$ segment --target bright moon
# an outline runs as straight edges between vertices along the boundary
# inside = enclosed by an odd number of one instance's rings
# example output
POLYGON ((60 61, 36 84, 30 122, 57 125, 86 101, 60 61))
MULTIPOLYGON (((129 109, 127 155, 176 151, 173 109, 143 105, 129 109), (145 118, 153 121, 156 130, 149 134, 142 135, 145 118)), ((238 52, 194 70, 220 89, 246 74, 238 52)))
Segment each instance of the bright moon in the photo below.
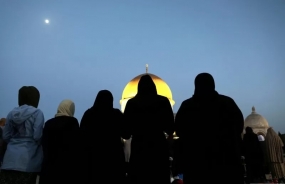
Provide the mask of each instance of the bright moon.
POLYGON ((46 18, 45 23, 48 24, 49 22, 48 18, 47 20, 46 18))

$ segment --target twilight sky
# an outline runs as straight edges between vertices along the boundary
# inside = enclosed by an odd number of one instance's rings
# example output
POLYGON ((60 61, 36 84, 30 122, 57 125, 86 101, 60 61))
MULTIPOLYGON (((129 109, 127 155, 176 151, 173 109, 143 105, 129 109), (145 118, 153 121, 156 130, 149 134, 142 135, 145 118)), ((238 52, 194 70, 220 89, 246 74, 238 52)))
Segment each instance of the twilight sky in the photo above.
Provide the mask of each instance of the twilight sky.
POLYGON ((76 106, 75 116, 80 120, 85 110, 92 106, 98 91, 102 89, 109 89, 113 94, 115 107, 120 108, 119 102, 125 85, 134 77, 145 72, 145 64, 149 64, 149 72, 159 76, 167 82, 172 91, 175 102, 174 112, 176 112, 183 100, 192 96, 194 89, 194 77, 201 72, 209 72, 214 76, 216 83, 216 88, 219 93, 232 97, 241 109, 245 118, 251 113, 251 107, 255 106, 257 112, 264 116, 275 130, 285 134, 285 0, 238 0, 234 1, 222 0, 178 0, 103 0, 99 1, 49 0, 0 0, 0 97, 0 117, 6 117, 7 113, 17 105, 18 89, 24 85, 34 85, 40 90, 41 96, 39 108, 43 110, 46 120, 53 117, 61 100, 70 99, 74 101, 76 106), (49 19, 49 24, 45 24, 45 19, 49 19))

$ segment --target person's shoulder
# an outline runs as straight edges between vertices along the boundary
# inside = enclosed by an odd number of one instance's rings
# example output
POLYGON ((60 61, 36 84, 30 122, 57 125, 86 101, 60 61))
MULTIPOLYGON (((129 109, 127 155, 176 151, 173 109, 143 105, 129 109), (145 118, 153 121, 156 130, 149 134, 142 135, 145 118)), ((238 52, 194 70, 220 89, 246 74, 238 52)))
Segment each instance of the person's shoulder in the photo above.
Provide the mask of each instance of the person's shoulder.
POLYGON ((171 102, 169 100, 167 97, 159 95, 157 95, 158 102, 162 104, 166 104, 165 105, 171 102))
POLYGON ((122 114, 121 110, 120 110, 116 108, 114 108, 113 111, 115 114, 122 114))
POLYGON ((85 112, 86 113, 88 113, 92 111, 92 108, 88 108, 85 112))
POLYGON ((14 109, 12 110, 7 114, 6 119, 6 124, 8 122, 11 116, 14 109))
POLYGON ((182 100, 181 106, 189 105, 193 102, 193 98, 191 97, 187 99, 183 101, 182 100))
POLYGON ((132 103, 136 101, 138 99, 135 97, 130 99, 126 102, 128 103, 132 103))
POLYGON ((56 117, 49 119, 45 122, 45 124, 53 122, 57 119, 54 118, 56 117))
POLYGON ((230 103, 235 103, 235 101, 230 97, 225 95, 219 94, 219 98, 225 102, 230 103))
POLYGON ((167 97, 161 95, 157 95, 157 98, 161 99, 159 100, 169 101, 167 97))
POLYGON ((44 123, 47 124, 55 124, 61 121, 71 120, 72 117, 66 116, 56 116, 58 117, 54 117, 49 119, 44 123))
POLYGON ((44 114, 43 111, 41 109, 33 107, 30 108, 34 109, 34 113, 33 114, 37 116, 42 116, 43 118, 44 114))
POLYGON ((64 117, 68 120, 66 121, 74 122, 78 122, 78 119, 76 117, 72 116, 66 116, 64 117))
POLYGON ((128 106, 136 104, 136 103, 140 101, 135 97, 130 99, 129 99, 126 104, 126 107, 128 104, 128 106))
POLYGON ((44 123, 44 127, 45 129, 52 125, 52 124, 57 123, 55 117, 50 119, 49 119, 44 123))
POLYGON ((69 117, 69 122, 70 120, 71 124, 76 125, 78 125, 79 128, 79 122, 77 118, 73 116, 74 117, 69 117))
POLYGON ((83 116, 87 116, 91 114, 92 110, 90 107, 89 109, 88 109, 84 112, 83 116))
POLYGON ((221 100, 220 99, 221 104, 222 104, 227 108, 232 110, 236 110, 239 109, 239 108, 236 102, 231 97, 223 95, 219 95, 221 100))
POLYGON ((222 94, 219 94, 219 97, 226 100, 234 100, 230 97, 222 94))

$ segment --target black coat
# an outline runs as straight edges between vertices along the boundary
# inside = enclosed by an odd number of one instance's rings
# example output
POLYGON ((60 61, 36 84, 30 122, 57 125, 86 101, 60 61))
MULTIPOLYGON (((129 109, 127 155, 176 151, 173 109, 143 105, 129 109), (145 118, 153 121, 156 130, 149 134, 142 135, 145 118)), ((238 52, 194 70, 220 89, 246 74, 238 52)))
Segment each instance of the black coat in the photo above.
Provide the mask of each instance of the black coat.
POLYGON ((199 74, 195 80, 195 92, 193 96, 182 103, 176 115, 175 124, 175 130, 177 135, 182 143, 180 149, 183 159, 181 159, 180 168, 184 174, 184 183, 196 183, 204 181, 204 179, 223 178, 219 183, 236 183, 241 184, 243 179, 241 161, 241 134, 243 130, 244 122, 243 115, 232 98, 218 94, 215 90, 214 80, 210 74, 199 74))
POLYGON ((123 146, 121 141, 122 133, 122 129, 123 115, 120 110, 113 108, 113 98, 111 93, 106 90, 101 90, 98 94, 93 107, 87 110, 84 114, 81 121, 80 126, 82 150, 81 155, 81 184, 106 183, 120 183, 124 182, 126 174, 125 169, 125 160, 123 146))
MULTIPOLYGON (((260 143, 259 139, 258 141, 258 136, 254 133, 253 132, 251 128, 250 127, 251 131, 247 131, 243 138, 243 155, 245 156, 245 160, 247 164, 261 164, 264 162, 263 158, 263 154, 262 149, 260 143)), ((247 130, 250 128, 248 127, 245 129, 247 130)))
POLYGON ((42 140, 42 144, 44 156, 41 175, 40 180, 40 184, 48 184, 52 183, 56 184, 67 183, 78 181, 77 173, 78 171, 78 152, 79 128, 79 124, 76 118, 67 116, 58 116, 47 121, 44 126, 42 140))
POLYGON ((245 159, 247 170, 247 177, 251 179, 252 181, 250 182, 253 182, 252 178, 257 178, 263 176, 263 167, 264 159, 262 150, 260 142, 258 139, 258 136, 253 132, 252 128, 248 127, 246 129, 246 133, 243 138, 243 143, 242 152, 244 157, 245 155, 245 159))
POLYGON ((124 138, 127 139, 132 135, 130 165, 130 172, 129 174, 132 184, 136 184, 140 183, 144 184, 149 182, 153 183, 170 184, 169 154, 168 143, 166 139, 165 132, 168 134, 173 134, 174 126, 174 118, 171 106, 169 100, 165 97, 157 95, 156 88, 154 83, 149 75, 144 75, 140 80, 138 86, 138 94, 133 98, 128 101, 124 112, 125 124, 124 128, 125 132, 124 138))

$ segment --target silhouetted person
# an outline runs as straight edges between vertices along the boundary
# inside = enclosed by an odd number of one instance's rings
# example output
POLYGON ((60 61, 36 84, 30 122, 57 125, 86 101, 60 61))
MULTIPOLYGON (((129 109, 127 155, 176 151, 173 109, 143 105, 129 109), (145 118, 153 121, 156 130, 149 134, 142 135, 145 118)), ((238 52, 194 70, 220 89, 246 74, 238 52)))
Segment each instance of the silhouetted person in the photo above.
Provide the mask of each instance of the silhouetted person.
POLYGON ((80 169, 84 173, 81 175, 82 179, 82 183, 91 184, 96 183, 107 183, 111 184, 118 183, 124 183, 126 174, 125 169, 125 160, 123 146, 121 141, 122 133, 122 124, 123 115, 120 110, 113 108, 113 97, 110 91, 106 90, 103 90, 98 93, 94 105, 89 109, 85 112, 82 118, 80 126, 81 136, 81 144, 83 145, 82 156, 82 162, 83 164, 80 169))
POLYGON ((266 148, 267 160, 269 168, 272 173, 273 178, 281 179, 285 177, 285 167, 284 162, 285 162, 283 154, 283 150, 282 148, 284 145, 281 139, 278 135, 273 129, 271 126, 267 131, 265 142, 266 148))
POLYGON ((265 173, 264 174, 262 170, 263 166, 263 161, 264 163, 263 156, 261 146, 257 136, 253 131, 251 127, 246 127, 246 133, 243 138, 243 156, 245 156, 245 160, 247 173, 247 180, 249 183, 258 182, 257 180, 261 179, 265 173))
POLYGON ((176 115, 175 124, 175 130, 177 135, 181 141, 183 159, 181 164, 184 175, 183 179, 185 184, 203 182, 209 182, 219 179, 219 183, 230 183, 243 184, 243 177, 241 161, 241 155, 240 151, 241 147, 241 134, 243 130, 244 122, 243 115, 232 98, 218 94, 215 90, 215 83, 213 77, 207 73, 200 73, 195 80, 195 91, 193 96, 182 103, 176 115))
POLYGON ((128 139, 132 136, 129 176, 132 184, 143 184, 151 182, 151 183, 170 184, 169 152, 168 148, 168 144, 164 131, 169 135, 173 135, 174 118, 170 102, 167 98, 157 94, 156 86, 149 75, 143 75, 138 84, 138 91, 136 96, 128 101, 124 113, 125 123, 125 134, 123 138, 128 139))
MULTIPOLYGON (((278 131, 278 135, 281 139, 283 143, 283 144, 284 146, 285 141, 285 135, 283 133, 283 135, 279 132, 278 131)), ((283 147, 283 153, 285 151, 285 147, 283 146, 282 149, 283 147)))
POLYGON ((8 115, 6 119, 6 123, 3 134, 3 139, 8 143, 6 152, 5 153, 1 172, 0 173, 0 183, 3 184, 35 184, 37 175, 41 170, 43 155, 41 143, 42 133, 44 122, 44 116, 42 111, 37 108, 39 103, 40 98, 40 94, 37 88, 30 86, 23 86, 19 91, 18 97, 18 101, 19 107, 15 107, 8 115))
POLYGON ((78 120, 74 117, 75 109, 75 104, 70 100, 63 100, 59 105, 55 117, 47 121, 45 124, 43 132, 42 143, 44 154, 44 158, 42 167, 42 171, 40 179, 40 184, 52 184, 73 183, 80 182, 77 180, 78 164, 78 149, 79 129, 79 125, 78 120))

